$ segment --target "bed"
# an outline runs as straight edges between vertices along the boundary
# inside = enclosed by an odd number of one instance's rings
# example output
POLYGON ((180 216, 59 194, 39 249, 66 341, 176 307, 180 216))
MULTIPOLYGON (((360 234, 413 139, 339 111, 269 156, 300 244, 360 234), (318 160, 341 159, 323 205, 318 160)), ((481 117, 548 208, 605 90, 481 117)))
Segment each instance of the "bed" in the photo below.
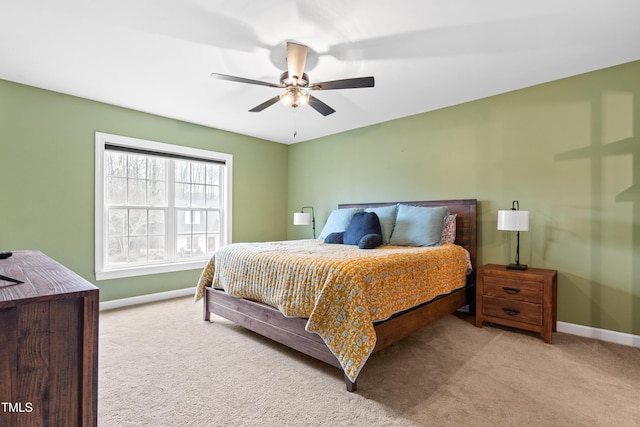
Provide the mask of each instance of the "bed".
POLYGON ((202 273, 195 300, 203 299, 204 321, 210 321, 213 313, 296 350, 343 370, 347 391, 357 390, 357 377, 370 355, 409 335, 416 330, 465 306, 474 309, 476 254, 476 199, 434 201, 342 204, 337 208, 347 210, 376 209, 402 205, 406 207, 447 207, 450 214, 455 216, 455 244, 449 243, 433 248, 400 247, 390 243, 371 250, 360 249, 356 246, 325 244, 322 239, 293 241, 233 244, 219 250, 202 273), (460 255, 465 255, 464 273, 460 274, 460 255), (292 281, 299 283, 293 288, 285 286, 292 281), (377 297, 378 293, 385 293, 385 299, 377 297))

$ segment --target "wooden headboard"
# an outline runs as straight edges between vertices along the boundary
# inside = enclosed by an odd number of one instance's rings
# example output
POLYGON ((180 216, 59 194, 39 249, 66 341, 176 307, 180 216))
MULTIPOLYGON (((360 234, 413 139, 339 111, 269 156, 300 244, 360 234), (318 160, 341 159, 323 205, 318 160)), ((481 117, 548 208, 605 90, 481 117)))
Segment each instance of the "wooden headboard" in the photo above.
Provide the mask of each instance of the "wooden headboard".
POLYGON ((425 201, 401 202, 363 203, 339 204, 338 208, 351 208, 355 207, 360 208, 389 206, 399 203, 416 206, 432 207, 443 206, 447 206, 450 210, 450 214, 457 214, 456 221, 456 239, 455 243, 463 247, 469 251, 474 273, 472 273, 471 283, 475 283, 474 277, 477 266, 477 199, 457 199, 455 200, 447 200, 425 201))

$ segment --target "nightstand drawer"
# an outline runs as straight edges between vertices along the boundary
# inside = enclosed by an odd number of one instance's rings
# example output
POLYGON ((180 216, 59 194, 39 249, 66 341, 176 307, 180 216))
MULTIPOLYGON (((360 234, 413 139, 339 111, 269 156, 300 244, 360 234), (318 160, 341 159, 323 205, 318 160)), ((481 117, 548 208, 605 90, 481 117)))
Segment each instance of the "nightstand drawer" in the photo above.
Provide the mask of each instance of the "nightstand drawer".
POLYGON ((490 275, 483 276, 484 282, 483 291, 483 295, 506 298, 512 300, 522 301, 541 304, 543 301, 543 285, 541 282, 525 280, 515 280, 498 276, 490 275))
POLYGON ((535 304, 522 301, 515 301, 511 299, 507 299, 485 296, 483 300, 482 314, 488 317, 492 317, 509 320, 515 322, 520 322, 538 326, 542 325, 543 317, 543 306, 540 304, 535 304))

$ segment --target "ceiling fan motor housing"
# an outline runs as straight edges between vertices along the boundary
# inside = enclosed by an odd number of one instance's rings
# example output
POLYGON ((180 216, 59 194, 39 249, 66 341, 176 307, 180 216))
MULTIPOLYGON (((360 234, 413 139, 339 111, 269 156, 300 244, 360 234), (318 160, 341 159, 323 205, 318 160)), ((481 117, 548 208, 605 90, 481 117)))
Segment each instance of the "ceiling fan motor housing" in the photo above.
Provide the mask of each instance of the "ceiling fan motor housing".
POLYGON ((302 77, 295 77, 297 76, 290 77, 288 71, 284 71, 280 76, 280 84, 282 87, 297 86, 304 87, 308 87, 309 83, 309 76, 305 73, 302 74, 302 77))

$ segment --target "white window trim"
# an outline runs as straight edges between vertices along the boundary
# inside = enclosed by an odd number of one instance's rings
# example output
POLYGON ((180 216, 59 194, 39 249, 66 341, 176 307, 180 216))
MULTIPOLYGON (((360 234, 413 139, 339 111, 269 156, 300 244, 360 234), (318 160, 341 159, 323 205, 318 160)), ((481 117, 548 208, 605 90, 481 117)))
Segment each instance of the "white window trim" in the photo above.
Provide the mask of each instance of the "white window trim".
POLYGON ((221 245, 226 245, 232 241, 232 180, 233 173, 232 164, 233 155, 229 154, 169 144, 105 133, 95 132, 95 272, 96 280, 103 280, 205 268, 207 260, 199 260, 180 262, 174 262, 151 265, 105 269, 104 264, 104 244, 106 237, 104 223, 105 213, 104 192, 104 160, 105 144, 111 144, 132 148, 144 149, 163 153, 180 155, 226 162, 223 183, 226 209, 222 212, 223 229, 221 231, 221 245))

